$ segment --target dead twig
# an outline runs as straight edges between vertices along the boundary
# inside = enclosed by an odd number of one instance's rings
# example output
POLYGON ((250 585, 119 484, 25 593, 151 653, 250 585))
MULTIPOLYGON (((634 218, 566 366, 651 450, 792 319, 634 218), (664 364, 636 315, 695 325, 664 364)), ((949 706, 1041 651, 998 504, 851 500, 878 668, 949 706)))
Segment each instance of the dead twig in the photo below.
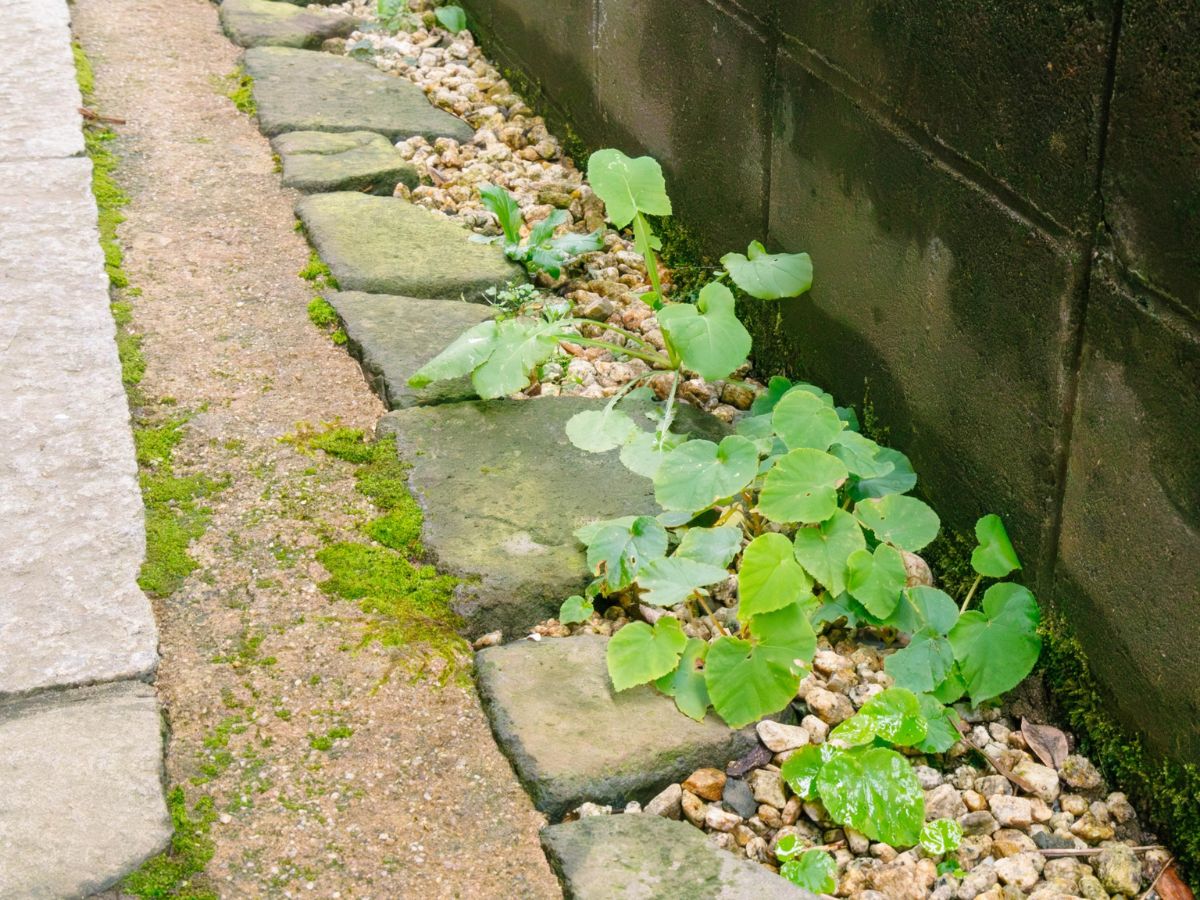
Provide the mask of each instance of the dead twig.
POLYGON ((84 119, 89 121, 107 124, 114 124, 121 125, 126 124, 126 119, 103 116, 90 109, 81 106, 78 111, 84 119))
MULTIPOLYGON (((1061 848, 1047 848, 1039 850, 1041 854, 1049 858, 1076 857, 1092 856, 1101 854, 1106 848, 1091 848, 1083 849, 1061 848)), ((1148 845, 1130 848, 1135 852, 1146 852, 1152 850, 1165 849, 1160 845, 1148 845)))
POLYGON ((1140 900, 1146 900, 1151 894, 1162 877, 1170 867, 1174 861, 1174 856, 1172 855, 1167 860, 1160 869, 1145 892, 1140 896, 1140 900))

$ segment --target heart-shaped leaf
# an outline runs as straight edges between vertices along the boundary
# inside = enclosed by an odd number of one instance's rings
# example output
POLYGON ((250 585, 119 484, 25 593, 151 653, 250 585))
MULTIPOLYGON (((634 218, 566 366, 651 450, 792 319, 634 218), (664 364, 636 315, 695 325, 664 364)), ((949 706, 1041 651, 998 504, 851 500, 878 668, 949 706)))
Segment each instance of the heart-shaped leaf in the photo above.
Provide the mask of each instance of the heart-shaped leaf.
POLYGON ((1031 671, 1040 653, 1041 639, 1038 630, 1040 611, 1033 595, 1023 586, 1007 583, 995 584, 985 592, 981 611, 974 610, 963 613, 948 636, 973 705, 1000 695, 1019 684, 1031 671))
POLYGON ((848 490, 849 495, 857 502, 867 498, 876 498, 896 494, 903 494, 913 489, 917 482, 917 477, 909 460, 903 453, 887 447, 881 447, 877 455, 877 460, 882 463, 890 463, 893 469, 886 474, 876 477, 864 478, 852 484, 848 490))
POLYGON ((959 848, 963 835, 963 830, 961 826, 955 819, 941 818, 926 823, 921 830, 919 843, 928 853, 935 856, 953 852, 959 848))
POLYGON ((746 547, 739 572, 739 615, 744 622, 756 615, 776 610, 812 595, 812 583, 802 567, 796 562, 792 543, 782 534, 768 532, 757 537, 746 547))
POLYGON ((825 451, 845 429, 845 424, 838 416, 835 410, 813 394, 802 390, 792 390, 778 402, 772 415, 772 424, 775 431, 784 442, 788 449, 810 448, 825 451))
POLYGON ((730 576, 724 567, 709 565, 685 558, 674 556, 652 560, 641 568, 637 577, 637 584, 646 591, 640 597, 641 601, 654 606, 673 606, 687 599, 699 588, 723 581, 730 576))
POLYGON ((672 207, 666 192, 665 183, 661 167, 657 161, 647 156, 632 158, 615 149, 604 149, 592 154, 587 165, 588 179, 594 192, 605 204, 608 219, 618 228, 626 228, 639 212, 652 215, 671 215, 672 207))
POLYGON ((925 738, 914 746, 919 750, 926 753, 943 753, 950 749, 961 737, 957 727, 958 715, 952 708, 945 706, 936 698, 929 694, 921 694, 919 698, 921 710, 927 721, 928 729, 925 738))
POLYGON ((933 690, 930 695, 939 702, 943 704, 949 704, 957 701, 967 692, 967 686, 957 661, 944 681, 933 690))
POLYGON ((895 468, 895 464, 882 455, 883 448, 874 441, 852 430, 845 430, 836 435, 832 444, 828 449, 830 453, 844 462, 852 475, 861 480, 879 478, 890 474, 895 468))
POLYGON ((573 595, 564 600, 560 607, 558 618, 561 624, 566 625, 582 623, 588 620, 592 616, 594 609, 592 601, 579 595, 573 595))
POLYGON ((957 621, 959 613, 958 605, 942 590, 922 585, 907 588, 902 594, 901 601, 884 623, 906 633, 915 634, 923 629, 928 628, 941 635, 946 635, 957 621))
POLYGON ((865 539, 858 521, 849 513, 843 510, 835 510, 834 514, 818 526, 799 528, 794 538, 794 550, 796 558, 809 574, 834 597, 845 591, 848 574, 847 560, 852 553, 866 547, 865 539))
POLYGON ((782 376, 774 376, 769 379, 766 391, 758 394, 751 405, 750 411, 751 417, 769 415, 782 397, 791 389, 792 385, 790 380, 782 376))
POLYGON ((813 271, 811 259, 807 253, 791 254, 768 254, 761 242, 755 241, 749 245, 747 255, 729 252, 721 258, 721 262, 739 288, 757 299, 773 300, 798 296, 811 288, 813 271))
POLYGON ((808 744, 786 759, 781 768, 781 776, 796 795, 805 800, 817 799, 816 779, 825 763, 837 750, 827 743, 819 745, 808 744))
POLYGON ((847 592, 857 600, 873 615, 880 619, 888 617, 898 604, 901 592, 905 588, 907 576, 902 557, 896 549, 888 544, 879 544, 873 553, 865 549, 856 551, 847 559, 848 573, 847 592))
POLYGON ((664 509, 688 512, 697 512, 737 493, 751 483, 757 473, 758 455, 752 442, 736 434, 724 438, 719 445, 705 440, 688 441, 669 453, 663 461, 654 477, 655 495, 658 502, 664 509))
POLYGON ((697 721, 703 721, 710 704, 704 677, 705 662, 709 647, 708 642, 695 638, 689 638, 675 671, 664 676, 655 683, 657 688, 665 694, 674 698, 677 708, 685 715, 697 721))
POLYGON ((615 690, 620 691, 658 679, 675 669, 688 641, 677 619, 671 616, 662 616, 653 627, 643 622, 632 622, 616 632, 608 642, 606 653, 607 667, 615 690))
POLYGON ((592 543, 600 532, 611 526, 619 526, 627 528, 639 517, 635 516, 625 516, 611 519, 592 521, 576 529, 573 533, 577 540, 586 547, 592 543))
POLYGON ((924 628, 913 634, 910 644, 885 658, 885 670, 893 679, 896 685, 917 693, 931 692, 946 679, 955 663, 953 650, 947 638, 930 628, 924 628))
POLYGON ((781 457, 766 475, 758 503, 758 510, 770 520, 779 523, 819 523, 829 519, 838 510, 837 489, 848 477, 848 471, 842 462, 829 454, 818 450, 804 448, 791 451, 781 457))
POLYGON ((636 517, 628 526, 612 524, 598 531, 588 546, 587 559, 589 568, 594 575, 603 575, 606 592, 615 592, 629 585, 645 565, 666 555, 668 544, 667 532, 655 518, 646 516, 636 517))
POLYGON ((974 530, 979 545, 973 550, 971 558, 972 566, 979 575, 992 578, 1001 578, 1022 567, 1011 543, 1002 520, 996 514, 988 514, 979 519, 974 530))
POLYGON ((926 737, 927 723, 921 712, 918 697, 912 692, 900 687, 893 687, 885 690, 867 700, 856 714, 833 729, 830 736, 851 745, 870 743, 877 737, 896 745, 905 746, 914 744, 926 737))
POLYGON ((615 409, 603 410, 587 410, 577 413, 568 420, 565 427, 566 434, 573 445, 588 452, 596 453, 609 451, 627 443, 643 432, 625 412, 615 409))
POLYGON ((896 547, 913 552, 918 551, 935 539, 940 528, 940 519, 930 507, 916 498, 894 494, 878 499, 866 499, 856 504, 854 512, 860 521, 874 532, 879 540, 888 542, 896 547))
POLYGON ((734 297, 728 288, 718 282, 712 282, 701 290, 696 304, 678 303, 669 304, 658 312, 657 319, 665 337, 678 354, 685 367, 711 381, 725 378, 744 362, 751 349, 751 336, 736 316, 734 297))
POLYGON ((834 821, 850 826, 870 838, 897 847, 917 844, 924 821, 924 793, 909 762, 894 750, 876 747, 844 751, 836 754, 823 766, 817 778, 817 786, 820 797, 834 821))
POLYGON ((740 528, 729 526, 722 526, 713 528, 697 527, 689 528, 684 534, 681 542, 673 556, 691 559, 711 565, 725 567, 730 564, 741 548, 742 532, 740 528))
POLYGON ((804 890, 817 894, 833 894, 837 888, 837 864, 833 856, 824 850, 812 849, 805 851, 795 858, 784 861, 780 868, 780 875, 804 890))
POLYGON ((457 5, 447 5, 436 8, 434 12, 437 20, 445 29, 453 34, 457 34, 467 28, 467 17, 465 11, 457 5))

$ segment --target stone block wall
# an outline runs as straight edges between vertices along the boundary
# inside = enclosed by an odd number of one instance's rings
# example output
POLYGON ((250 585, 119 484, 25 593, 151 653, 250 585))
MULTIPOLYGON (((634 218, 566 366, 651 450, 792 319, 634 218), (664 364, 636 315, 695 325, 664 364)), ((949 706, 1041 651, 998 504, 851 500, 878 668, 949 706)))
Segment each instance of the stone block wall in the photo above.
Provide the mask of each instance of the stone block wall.
POLYGON ((678 217, 720 253, 761 237, 773 250, 808 251, 815 261, 815 288, 802 299, 751 307, 756 360, 763 372, 808 376, 847 403, 869 398, 895 445, 913 457, 925 494, 952 527, 966 531, 983 511, 1004 515, 1027 565, 1026 579, 1045 602, 1069 616, 1121 718, 1157 749, 1181 761, 1200 758, 1200 487, 1200 43, 1200 5, 1184 0, 817 0, 465 0, 473 23, 492 53, 534 85, 536 102, 589 145, 651 154, 663 163, 678 217))

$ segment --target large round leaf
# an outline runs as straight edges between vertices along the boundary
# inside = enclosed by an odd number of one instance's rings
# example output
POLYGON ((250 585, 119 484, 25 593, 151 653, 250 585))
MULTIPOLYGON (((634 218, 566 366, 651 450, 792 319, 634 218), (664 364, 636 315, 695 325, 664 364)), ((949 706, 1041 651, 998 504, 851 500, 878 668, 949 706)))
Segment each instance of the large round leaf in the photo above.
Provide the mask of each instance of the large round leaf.
POLYGON ((998 696, 1019 684, 1031 671, 1040 653, 1041 638, 1037 631, 1040 620, 1040 611, 1032 593, 1022 586, 1009 583, 995 584, 985 592, 981 611, 974 610, 963 613, 948 635, 973 705, 998 696))
POLYGON ((856 502, 868 498, 908 493, 917 484, 917 477, 911 463, 903 453, 887 447, 881 447, 876 457, 879 462, 891 464, 892 468, 887 474, 869 478, 865 477, 849 486, 848 493, 856 502))
POLYGON ((606 653, 607 667, 615 689, 620 691, 658 679, 675 669, 688 640, 677 619, 671 616, 662 616, 653 627, 643 622, 632 622, 616 632, 608 642, 606 653))
POLYGON ((913 745, 923 739, 927 732, 927 722, 922 714, 917 696, 911 691, 898 687, 892 687, 870 698, 855 715, 838 725, 831 733, 830 737, 839 739, 850 745, 871 743, 877 737, 899 746, 913 745))
POLYGON ((796 558, 809 574, 834 597, 845 591, 848 574, 847 558, 856 550, 865 549, 865 539, 858 521, 849 513, 843 510, 836 510, 830 518, 815 527, 805 527, 798 530, 794 538, 794 550, 796 558))
POLYGON ((621 447, 619 458, 625 467, 636 474, 653 479, 667 454, 687 440, 685 436, 668 433, 661 437, 659 432, 649 432, 638 429, 636 434, 621 447))
POLYGON ((822 801, 834 821, 850 826, 870 838, 897 847, 910 846, 918 842, 924 821, 924 793, 909 762, 896 751, 878 747, 844 751, 833 756, 822 768, 817 778, 817 787, 822 801))
POLYGON ((947 634, 957 621, 959 614, 958 605, 945 593, 939 589, 923 585, 918 585, 907 589, 902 593, 901 600, 893 612, 886 620, 886 624, 908 634, 914 634, 928 627, 941 636, 947 634))
POLYGON ((880 619, 884 619, 891 614, 897 605, 906 583, 907 575, 901 555, 895 548, 887 544, 879 544, 873 554, 867 550, 859 550, 850 555, 847 562, 849 573, 847 587, 848 593, 857 600, 873 615, 880 619))
POLYGON ((709 646, 708 642, 695 638, 689 638, 685 649, 674 672, 669 673, 655 682, 656 687, 665 694, 674 698, 677 708, 684 714, 697 721, 703 720, 710 704, 704 677, 705 662, 709 646))
POLYGON ((837 864, 833 856, 824 850, 810 849, 791 859, 786 860, 780 867, 780 875, 804 890, 817 894, 833 894, 838 887, 837 872, 837 864))
POLYGON ((715 281, 701 290, 696 304, 673 303, 658 311, 657 319, 665 337, 677 352, 685 367, 711 381, 725 378, 744 362, 751 349, 751 337, 736 315, 734 297, 727 287, 715 281))
POLYGON ((962 827, 956 820, 948 818, 942 818, 926 823, 921 832, 920 839, 921 846, 930 854, 935 856, 953 852, 959 848, 964 833, 962 827))
POLYGON ((881 541, 885 541, 901 549, 916 552, 935 539, 940 528, 940 519, 929 506, 916 498, 900 495, 891 495, 878 499, 867 499, 855 504, 855 514, 864 525, 872 530, 881 541))
POLYGON ((742 533, 740 528, 729 525, 717 527, 693 527, 686 530, 674 556, 691 559, 715 566, 728 566, 741 549, 742 533))
POLYGON ((943 753, 950 749, 961 737, 956 725, 958 716, 954 709, 944 705, 936 698, 929 694, 921 694, 919 700, 922 712, 929 724, 926 737, 914 746, 925 753, 943 753))
POLYGON ((988 514, 979 519, 974 529, 979 545, 973 550, 971 560, 973 567, 978 574, 992 578, 1000 578, 1021 567, 1018 557, 1010 541, 1002 521, 998 515, 988 514))
POLYGON ((407 383, 413 388, 422 388, 435 381, 461 377, 469 374, 488 359, 496 349, 498 339, 497 334, 498 323, 494 320, 488 320, 471 327, 409 378, 407 383))
POLYGON ((927 627, 915 632, 908 646, 887 657, 884 662, 885 671, 892 677, 896 685, 917 693, 931 692, 947 678, 954 664, 953 651, 948 639, 931 628, 927 627))
POLYGON ((654 559, 642 566, 637 575, 637 584, 645 591, 640 598, 642 602, 657 606, 673 606, 687 599, 699 588, 726 580, 730 573, 722 566, 714 566, 678 556, 654 559))
POLYGON ((666 193, 665 182, 661 168, 657 161, 647 156, 632 159, 617 149, 604 149, 592 154, 587 165, 588 179, 594 192, 604 201, 608 218, 618 228, 627 227, 639 212, 654 215, 672 215, 671 203, 666 193))
POLYGON ((829 519, 838 509, 837 488, 848 478, 848 471, 842 462, 829 454, 816 449, 802 448, 790 452, 780 458, 765 477, 757 509, 770 520, 779 523, 818 523, 829 519))
POLYGON ((778 402, 772 415, 772 426, 789 450, 804 448, 827 450, 833 442, 845 428, 845 424, 838 416, 835 410, 813 394, 802 390, 792 390, 778 402))
POLYGON ((867 479, 880 478, 889 474, 895 469, 895 463, 887 458, 882 447, 874 441, 852 430, 845 430, 838 434, 828 451, 844 462, 852 475, 859 479, 867 479))
POLYGON ((768 532, 754 539, 745 549, 739 571, 739 616, 744 622, 758 614, 773 611, 811 595, 812 583, 801 566, 795 561, 793 544, 782 534, 768 532))
POLYGON ((758 457, 753 442, 734 434, 724 438, 719 445, 705 440, 688 441, 667 454, 654 477, 655 495, 658 502, 664 509, 686 512, 695 512, 703 510, 720 500, 733 496, 751 483, 757 473, 758 457))
POLYGON ((667 532, 654 517, 640 516, 627 526, 620 523, 612 523, 600 530, 588 544, 587 561, 592 574, 603 574, 607 592, 615 592, 630 584, 644 565, 652 560, 664 557, 668 546, 667 532))
POLYGON ((587 410, 577 413, 566 422, 565 431, 572 444, 578 448, 592 453, 605 452, 622 446, 643 433, 629 416, 625 412, 615 409, 587 410))
POLYGON ((761 242, 755 241, 749 245, 747 254, 728 253, 721 258, 721 262, 739 288, 757 299, 773 300, 798 296, 808 290, 812 283, 813 269, 811 259, 807 253, 791 254, 768 254, 761 242))

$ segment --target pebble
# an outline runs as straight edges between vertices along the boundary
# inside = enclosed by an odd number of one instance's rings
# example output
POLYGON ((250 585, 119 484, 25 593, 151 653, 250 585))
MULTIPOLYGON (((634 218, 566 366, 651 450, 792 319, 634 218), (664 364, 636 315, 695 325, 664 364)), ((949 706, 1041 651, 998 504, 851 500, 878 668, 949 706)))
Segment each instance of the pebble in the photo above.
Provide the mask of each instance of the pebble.
POLYGON ((927 821, 944 818, 956 819, 967 814, 968 810, 958 790, 952 784, 943 784, 925 792, 925 816, 927 821))
POLYGON ((707 801, 717 801, 721 800, 726 781, 726 774, 717 768, 701 768, 692 773, 682 784, 683 790, 688 791, 707 801))
POLYGON ((763 768, 750 773, 747 782, 756 801, 781 809, 785 804, 787 799, 784 790, 784 781, 777 770, 763 768))
POLYGON ((1047 803, 1052 803, 1059 797, 1061 790, 1059 776, 1055 770, 1028 759, 1024 759, 1013 768, 1013 775, 1031 788, 1031 792, 1047 803))
POLYGON ((811 688, 804 700, 813 713, 824 722, 829 725, 836 725, 849 718, 856 712, 850 700, 843 694, 838 693, 822 688, 811 688))
POLYGON ((1109 824, 1101 821, 1093 813, 1088 812, 1072 825, 1070 827, 1070 833, 1091 844, 1097 844, 1103 841, 1111 840, 1115 835, 1115 829, 1109 824))
POLYGON ((1113 844, 1104 848, 1096 862, 1096 875, 1104 889, 1110 893, 1133 897, 1138 895, 1141 887, 1142 873, 1140 862, 1135 852, 1129 847, 1123 844, 1113 844))
POLYGON ((728 811, 716 805, 710 805, 705 812, 704 824, 708 828, 715 831, 732 832, 733 828, 743 821, 743 817, 734 812, 728 811))
POLYGON ((684 817, 692 826, 702 827, 705 821, 707 809, 707 805, 694 794, 686 790, 681 793, 681 810, 684 817))
POLYGON ((1000 882, 1017 888, 1023 891, 1027 891, 1037 884, 1044 861, 1040 853, 1035 852, 1023 853, 997 860, 995 864, 995 871, 1000 882))
POLYGON ((1003 828, 1028 828, 1032 823, 1032 807, 1030 801, 1026 798, 1013 796, 1006 794, 994 794, 988 798, 988 805, 998 824, 1003 828))
POLYGON ((679 820, 682 815, 682 802, 683 788, 677 783, 672 783, 664 789, 646 804, 644 810, 647 814, 656 815, 675 820, 679 820))
POLYGON ((995 818, 990 812, 984 811, 970 812, 961 816, 957 819, 965 835, 990 835, 1000 827, 995 818))
POLYGON ((817 745, 822 744, 826 741, 829 730, 829 725, 824 721, 813 715, 809 714, 804 716, 801 721, 801 727, 808 733, 810 742, 817 745))
POLYGON ((756 727, 757 734, 761 742, 769 749, 775 753, 791 750, 805 746, 809 743, 809 732, 802 726, 787 725, 767 719, 759 722, 756 727))
POLYGON ((721 798, 726 805, 740 815, 747 818, 754 815, 757 811, 759 802, 755 797, 749 785, 745 780, 738 778, 729 778, 725 783, 721 798))
POLYGON ((1096 767, 1087 759, 1078 755, 1068 755, 1059 770, 1059 774, 1063 782, 1074 789, 1088 792, 1098 790, 1103 787, 1103 779, 1096 767))

